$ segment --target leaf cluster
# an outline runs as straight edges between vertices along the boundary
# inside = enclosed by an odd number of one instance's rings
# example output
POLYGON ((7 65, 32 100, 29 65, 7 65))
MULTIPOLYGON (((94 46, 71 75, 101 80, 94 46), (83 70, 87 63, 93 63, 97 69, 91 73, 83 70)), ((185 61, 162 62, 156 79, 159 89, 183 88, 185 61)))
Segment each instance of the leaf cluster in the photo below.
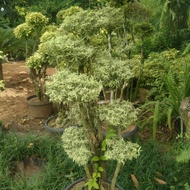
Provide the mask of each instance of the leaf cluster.
POLYGON ((70 158, 80 166, 87 164, 92 155, 92 153, 89 146, 88 141, 84 133, 83 128, 77 127, 72 126, 65 129, 65 131, 61 137, 63 142, 63 147, 65 151, 69 157, 70 158))
POLYGON ((112 128, 115 130, 122 129, 127 129, 130 125, 134 124, 137 120, 138 111, 133 105, 131 102, 125 101, 120 102, 118 101, 114 101, 114 102, 104 107, 100 110, 100 119, 103 120, 107 121, 111 127, 112 128))
POLYGON ((46 94, 50 97, 52 101, 60 103, 63 102, 63 103, 70 102, 87 103, 94 102, 98 100, 98 97, 102 88, 102 85, 96 81, 91 77, 84 74, 79 74, 65 70, 57 73, 51 77, 49 79, 46 84, 46 90, 47 88, 46 94))
POLYGON ((120 163, 124 164, 126 161, 127 160, 132 160, 133 158, 137 158, 140 154, 141 148, 137 143, 133 143, 129 141, 127 142, 124 141, 124 139, 118 139, 120 140, 112 139, 106 141, 107 149, 105 153, 105 157, 108 159, 111 159, 116 160, 120 163))
POLYGON ((81 7, 77 6, 71 6, 70 8, 61 10, 56 14, 57 21, 61 23, 67 16, 70 16, 74 14, 83 10, 81 7))
POLYGON ((121 88, 123 84, 128 82, 129 80, 129 79, 133 78, 133 73, 130 67, 130 60, 126 61, 123 61, 116 58, 111 58, 104 56, 104 57, 102 56, 101 58, 97 60, 99 66, 95 68, 95 72, 94 73, 95 77, 104 87, 108 87, 112 89, 114 89, 121 88))
POLYGON ((14 31, 16 37, 19 38, 26 38, 33 34, 33 33, 38 32, 40 33, 42 29, 42 28, 46 26, 48 22, 48 20, 42 13, 36 12, 31 12, 33 13, 28 13, 25 18, 25 23, 23 23, 17 26, 14 31))
MULTIPOLYGON (((46 54, 48 58, 50 64, 55 66, 56 64, 61 65, 61 63, 64 63, 66 68, 67 67, 77 69, 80 65, 84 65, 88 63, 88 59, 94 56, 94 51, 93 47, 88 47, 85 45, 83 40, 75 38, 76 37, 65 35, 59 35, 59 36, 53 37, 48 41, 45 42, 40 45, 39 50, 42 54, 46 54)), ((53 36, 57 35, 53 34, 53 36)))

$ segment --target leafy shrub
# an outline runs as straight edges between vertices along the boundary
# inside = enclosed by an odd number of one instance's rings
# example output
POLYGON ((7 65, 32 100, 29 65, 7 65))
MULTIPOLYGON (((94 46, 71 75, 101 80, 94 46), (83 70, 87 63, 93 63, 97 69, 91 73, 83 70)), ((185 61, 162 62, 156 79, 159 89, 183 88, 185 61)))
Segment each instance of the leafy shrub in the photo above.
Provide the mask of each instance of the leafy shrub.
POLYGON ((19 60, 24 58, 25 50, 25 46, 24 41, 20 41, 17 39, 16 38, 13 32, 13 29, 9 28, 3 29, 5 28, 0 28, 0 50, 4 52, 4 54, 8 54, 8 58, 11 59, 11 58, 18 59, 20 59, 19 60))

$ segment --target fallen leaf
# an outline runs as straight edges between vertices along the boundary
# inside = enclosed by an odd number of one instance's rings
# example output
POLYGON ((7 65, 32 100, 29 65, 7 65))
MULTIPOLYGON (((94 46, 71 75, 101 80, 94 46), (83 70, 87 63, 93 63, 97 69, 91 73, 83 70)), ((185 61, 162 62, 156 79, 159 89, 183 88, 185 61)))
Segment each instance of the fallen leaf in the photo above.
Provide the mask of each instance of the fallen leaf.
POLYGON ((20 123, 23 124, 28 120, 24 118, 22 119, 21 119, 20 123))
POLYGON ((134 185, 136 188, 137 190, 139 187, 139 183, 135 175, 133 174, 131 174, 132 182, 133 180, 134 185))
POLYGON ((32 143, 31 143, 26 147, 28 148, 32 148, 34 144, 32 143))
POLYGON ((155 172, 157 176, 162 177, 162 174, 159 172, 155 172))
POLYGON ((159 184, 166 185, 168 183, 158 178, 154 178, 159 184))

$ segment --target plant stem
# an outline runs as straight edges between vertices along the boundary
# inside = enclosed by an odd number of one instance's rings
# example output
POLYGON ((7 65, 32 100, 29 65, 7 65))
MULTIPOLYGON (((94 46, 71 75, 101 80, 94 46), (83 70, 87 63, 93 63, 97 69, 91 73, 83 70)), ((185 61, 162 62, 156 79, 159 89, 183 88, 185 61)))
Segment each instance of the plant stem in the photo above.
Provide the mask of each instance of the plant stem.
POLYGON ((97 143, 93 142, 96 140, 95 134, 91 131, 90 126, 87 125, 86 116, 85 108, 81 105, 80 106, 80 111, 83 125, 84 129, 84 131, 88 139, 91 150, 96 153, 95 144, 97 143))
POLYGON ((88 180, 92 178, 88 167, 85 163, 85 165, 83 165, 86 175, 87 179, 88 180))
POLYGON ((111 32, 108 32, 108 46, 109 52, 109 56, 112 57, 112 50, 111 37, 111 32))
POLYGON ((120 169, 122 165, 120 162, 117 162, 117 165, 115 170, 114 175, 112 179, 111 185, 111 189, 109 190, 115 190, 116 179, 117 179, 120 169))

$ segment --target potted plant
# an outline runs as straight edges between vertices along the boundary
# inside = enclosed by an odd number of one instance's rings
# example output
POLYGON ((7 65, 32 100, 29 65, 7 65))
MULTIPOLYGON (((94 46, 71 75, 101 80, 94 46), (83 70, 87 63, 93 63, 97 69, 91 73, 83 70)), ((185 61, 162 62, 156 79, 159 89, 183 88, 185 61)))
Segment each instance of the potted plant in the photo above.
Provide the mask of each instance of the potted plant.
POLYGON ((78 105, 78 111, 82 122, 81 126, 74 126, 66 128, 62 136, 63 147, 68 156, 79 165, 84 167, 85 173, 84 183, 83 187, 90 189, 99 189, 103 188, 114 190, 117 177, 122 166, 126 161, 138 157, 140 153, 140 147, 138 144, 123 140, 121 132, 122 128, 127 129, 131 124, 135 124, 137 118, 138 110, 134 108, 131 102, 122 100, 118 101, 115 100, 106 106, 100 106, 98 103, 100 93, 102 89, 102 84, 96 80, 92 76, 88 76, 85 74, 78 74, 65 69, 64 71, 57 72, 46 81, 46 93, 53 102, 72 104, 78 105), (116 160, 117 164, 111 182, 107 182, 110 176, 107 176, 107 167, 110 160, 116 160), (105 123, 109 126, 105 137, 102 132, 102 128, 105 123))
POLYGON ((26 66, 29 67, 30 71, 30 78, 34 87, 35 94, 27 97, 27 104, 29 105, 31 113, 34 118, 43 118, 47 117, 51 115, 53 110, 53 106, 52 102, 49 101, 49 97, 45 94, 45 89, 46 71, 48 66, 48 62, 45 57, 44 57, 39 53, 37 52, 33 54, 35 55, 30 56, 28 60, 26 62, 26 66))

